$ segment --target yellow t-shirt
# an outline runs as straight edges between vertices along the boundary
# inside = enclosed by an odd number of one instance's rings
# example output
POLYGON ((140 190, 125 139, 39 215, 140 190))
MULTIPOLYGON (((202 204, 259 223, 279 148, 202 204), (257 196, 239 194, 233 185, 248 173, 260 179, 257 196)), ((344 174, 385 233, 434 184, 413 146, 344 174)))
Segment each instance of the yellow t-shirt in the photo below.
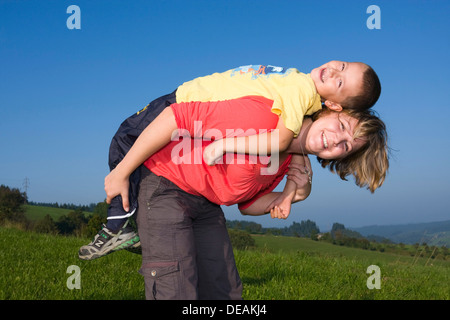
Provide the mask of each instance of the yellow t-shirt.
POLYGON ((309 115, 321 109, 321 100, 310 75, 299 72, 297 69, 258 65, 249 65, 230 70, 222 73, 216 73, 204 77, 200 77, 185 83, 178 87, 176 94, 177 102, 202 101, 216 101, 233 99, 251 95, 256 95, 263 96, 274 101, 272 108, 272 112, 282 117, 285 126, 293 132, 296 137, 300 130, 304 116, 309 115))

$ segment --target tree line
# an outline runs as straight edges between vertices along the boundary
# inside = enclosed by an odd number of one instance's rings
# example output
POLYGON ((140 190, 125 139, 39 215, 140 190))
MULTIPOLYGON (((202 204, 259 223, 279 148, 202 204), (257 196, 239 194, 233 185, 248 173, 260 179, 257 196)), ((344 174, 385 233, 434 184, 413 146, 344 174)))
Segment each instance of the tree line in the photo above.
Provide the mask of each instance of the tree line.
POLYGON ((28 201, 27 203, 28 205, 39 206, 49 207, 65 209, 74 210, 79 210, 87 212, 93 212, 95 208, 97 205, 97 203, 92 203, 88 205, 79 205, 71 203, 64 203, 60 204, 57 202, 52 203, 28 201))
MULTIPOLYGON (((87 237, 93 237, 106 221, 107 210, 108 204, 101 202, 94 205, 84 206, 78 206, 71 204, 66 204, 60 205, 56 203, 50 204, 44 204, 47 206, 68 209, 73 209, 66 215, 60 216, 56 221, 48 214, 42 219, 38 221, 31 221, 26 217, 24 204, 27 203, 27 195, 16 188, 11 188, 2 184, 0 187, 0 226, 9 225, 13 225, 23 230, 54 234, 67 235, 71 235, 87 237), (86 216, 83 211, 89 211, 93 214, 86 216)), ((37 205, 37 203, 31 202, 27 204, 32 204, 37 205)))
POLYGON ((92 237, 101 229, 102 224, 106 223, 106 215, 107 205, 105 201, 97 204, 93 211, 93 214, 86 216, 84 212, 80 209, 75 209, 74 211, 70 211, 67 215, 60 216, 56 221, 48 214, 44 216, 44 218, 32 224, 28 229, 41 233, 46 233, 64 235, 72 235, 82 237, 92 237))
MULTIPOLYGON (((401 243, 397 244, 383 237, 369 238, 364 237, 358 232, 348 229, 342 224, 334 223, 331 230, 322 234, 314 221, 308 220, 299 222, 294 222, 289 227, 279 228, 264 228, 258 223, 248 221, 228 220, 227 225, 234 248, 250 248, 255 246, 254 240, 248 234, 262 234, 283 236, 306 237, 318 241, 325 241, 335 245, 346 246, 368 250, 384 252, 386 251, 414 256, 447 259, 450 255, 448 248, 444 246, 439 248, 435 246, 429 246, 425 243, 408 246, 401 243)), ((22 229, 44 233, 64 235, 73 235, 83 237, 93 237, 106 221, 108 204, 104 201, 87 206, 61 205, 55 203, 51 206, 66 209, 73 208, 67 215, 60 216, 56 221, 48 214, 41 220, 33 222, 26 217, 24 205, 27 201, 27 195, 18 189, 0 185, 0 225, 11 225, 18 226, 22 229), (90 208, 91 214, 85 216, 86 207, 90 208)))
MULTIPOLYGON (((372 236, 364 237, 358 232, 348 229, 341 223, 334 223, 329 232, 320 232, 315 222, 308 220, 299 222, 293 222, 291 226, 282 228, 264 228, 259 224, 254 222, 233 220, 227 221, 227 227, 231 229, 244 231, 253 234, 262 234, 284 236, 305 237, 317 241, 321 241, 330 243, 334 245, 343 246, 381 252, 388 252, 405 255, 435 259, 441 259, 446 260, 450 258, 450 250, 446 247, 429 246, 425 243, 409 246, 402 243, 395 243, 386 238, 378 236, 372 236)), ((248 243, 247 247, 251 247, 251 243, 248 243)))
POLYGON ((344 225, 339 223, 334 223, 330 232, 319 234, 315 240, 325 241, 336 245, 357 248, 374 251, 395 253, 393 254, 408 255, 417 258, 421 257, 431 259, 437 259, 446 260, 450 258, 450 254, 449 249, 445 246, 438 247, 436 246, 428 246, 425 242, 421 244, 417 243, 414 245, 406 245, 402 243, 395 243, 388 239, 387 238, 370 236, 366 237, 355 231, 348 229, 346 229, 344 225))
POLYGON ((311 237, 312 235, 316 235, 320 233, 320 231, 315 222, 310 220, 302 221, 299 223, 294 221, 289 227, 279 228, 263 228, 262 225, 254 222, 237 220, 227 220, 227 227, 231 229, 243 230, 253 234, 265 234, 281 236, 306 237, 311 237))

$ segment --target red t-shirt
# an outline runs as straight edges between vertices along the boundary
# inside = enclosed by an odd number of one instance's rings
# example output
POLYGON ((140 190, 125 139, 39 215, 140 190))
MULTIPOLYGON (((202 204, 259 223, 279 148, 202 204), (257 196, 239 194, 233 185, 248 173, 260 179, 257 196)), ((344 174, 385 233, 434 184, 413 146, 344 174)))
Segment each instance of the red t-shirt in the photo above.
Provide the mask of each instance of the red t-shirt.
POLYGON ((291 160, 290 154, 284 162, 280 163, 278 171, 272 175, 263 174, 264 168, 268 167, 269 157, 229 154, 224 156, 223 164, 208 166, 203 160, 203 149, 216 138, 257 134, 276 128, 279 117, 270 111, 273 101, 263 97, 250 96, 232 100, 209 102, 200 102, 178 103, 170 105, 175 116, 180 135, 177 140, 171 142, 147 160, 144 165, 157 175, 165 177, 187 192, 196 195, 203 196, 214 203, 222 205, 239 204, 239 209, 244 209, 251 205, 258 198, 272 191, 281 181, 288 170, 288 166, 291 160))

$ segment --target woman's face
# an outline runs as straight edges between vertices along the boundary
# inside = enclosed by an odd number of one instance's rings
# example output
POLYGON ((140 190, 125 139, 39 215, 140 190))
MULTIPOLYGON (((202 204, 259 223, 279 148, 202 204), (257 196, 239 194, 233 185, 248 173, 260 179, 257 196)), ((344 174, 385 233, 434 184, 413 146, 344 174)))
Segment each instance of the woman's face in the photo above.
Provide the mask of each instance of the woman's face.
POLYGON ((312 154, 324 159, 341 159, 360 149, 366 142, 364 139, 353 139, 355 129, 357 129, 358 121, 345 113, 331 112, 327 112, 314 121, 311 125, 306 138, 306 149, 312 154))

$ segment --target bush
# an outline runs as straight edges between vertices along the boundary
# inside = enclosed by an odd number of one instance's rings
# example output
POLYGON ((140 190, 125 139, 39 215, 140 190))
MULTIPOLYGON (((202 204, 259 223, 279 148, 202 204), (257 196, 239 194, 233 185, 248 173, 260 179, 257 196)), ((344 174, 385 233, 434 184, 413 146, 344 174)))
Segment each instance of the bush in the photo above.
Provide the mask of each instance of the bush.
POLYGON ((41 233, 58 234, 59 232, 58 228, 56 224, 49 214, 47 214, 43 219, 35 223, 34 230, 35 231, 41 233))
POLYGON ((65 216, 61 216, 56 223, 60 233, 64 235, 72 235, 81 236, 85 227, 86 227, 88 220, 80 209, 70 212, 65 216))
POLYGON ((89 220, 85 229, 84 230, 84 236, 88 237, 89 238, 93 238, 103 226, 101 225, 107 223, 106 218, 101 217, 99 214, 96 213, 92 215, 92 216, 89 220))
POLYGON ((250 234, 244 231, 237 230, 233 229, 228 229, 228 232, 230 237, 231 243, 234 249, 243 250, 250 249, 248 248, 253 248, 256 246, 255 241, 251 236, 250 234))
POLYGON ((0 224, 3 224, 8 221, 10 222, 27 224, 27 220, 25 216, 25 211, 23 206, 27 199, 26 193, 22 193, 16 188, 10 188, 1 184, 0 189, 0 224))

